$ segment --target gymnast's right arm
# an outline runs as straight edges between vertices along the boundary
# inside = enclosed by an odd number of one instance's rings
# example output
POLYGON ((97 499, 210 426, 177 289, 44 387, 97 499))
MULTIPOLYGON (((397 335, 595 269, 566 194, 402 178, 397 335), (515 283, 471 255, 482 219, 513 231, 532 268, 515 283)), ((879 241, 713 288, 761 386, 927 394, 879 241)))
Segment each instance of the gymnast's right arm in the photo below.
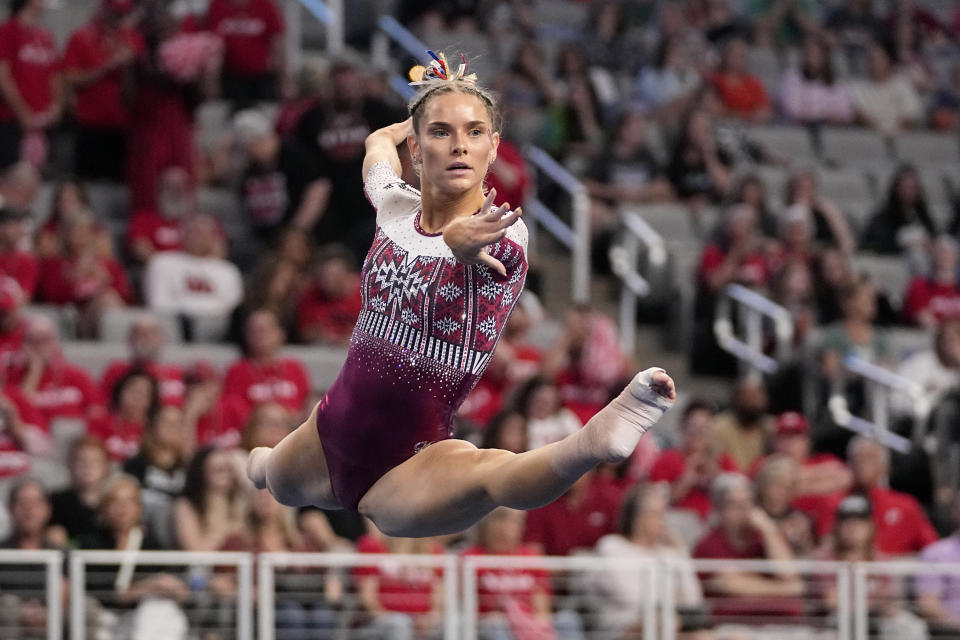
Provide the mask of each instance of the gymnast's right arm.
POLYGON ((368 176, 370 169, 379 162, 387 162, 398 176, 402 175, 402 168, 398 153, 397 147, 413 134, 412 120, 409 118, 402 122, 390 125, 377 130, 368 135, 365 141, 365 155, 362 170, 364 180, 368 176))

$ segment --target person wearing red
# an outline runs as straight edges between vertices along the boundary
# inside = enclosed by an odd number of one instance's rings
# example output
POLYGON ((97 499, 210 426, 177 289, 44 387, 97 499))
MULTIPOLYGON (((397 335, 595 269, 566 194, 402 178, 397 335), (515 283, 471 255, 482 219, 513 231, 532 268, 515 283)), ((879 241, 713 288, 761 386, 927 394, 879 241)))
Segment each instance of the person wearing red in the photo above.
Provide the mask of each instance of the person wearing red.
POLYGON ((16 387, 8 387, 0 391, 0 421, 3 427, 0 431, 0 480, 25 475, 31 470, 31 456, 49 456, 55 453, 48 425, 41 414, 16 387))
POLYGON ((126 235, 126 245, 132 257, 142 264, 146 264, 155 253, 165 251, 180 251, 183 246, 183 233, 180 222, 196 210, 195 196, 190 176, 183 168, 175 166, 166 169, 160 174, 156 207, 152 209, 142 209, 134 212, 130 219, 126 235))
POLYGON ((57 331, 52 321, 43 316, 33 316, 28 319, 22 348, 11 360, 7 368, 6 385, 18 388, 30 403, 38 409, 46 423, 58 418, 79 419, 90 419, 99 417, 103 412, 102 400, 97 386, 84 369, 67 361, 63 356, 57 331))
POLYGON ((542 553, 553 556, 568 555, 575 550, 591 549, 600 538, 615 531, 623 493, 613 487, 611 483, 602 481, 596 472, 591 471, 580 478, 568 492, 552 503, 528 513, 524 535, 524 542, 542 553))
POLYGON ((138 453, 144 429, 158 409, 159 403, 158 381, 142 370, 133 369, 116 382, 110 400, 109 413, 89 422, 88 432, 104 442, 112 460, 122 463, 138 453))
POLYGON ((709 81, 717 95, 725 115, 740 118, 754 122, 762 122, 768 120, 771 115, 770 101, 763 84, 759 78, 749 73, 748 66, 748 46, 742 39, 734 38, 728 41, 723 51, 719 68, 709 76, 709 81))
POLYGON ((183 402, 184 420, 190 427, 191 436, 199 447, 214 446, 222 448, 234 448, 241 444, 243 432, 246 424, 249 420, 250 410, 245 400, 237 395, 224 395, 222 382, 219 374, 213 365, 205 361, 197 361, 186 370, 183 377, 185 392, 183 402))
POLYGON ((904 296, 902 314, 906 322, 928 328, 932 328, 947 319, 960 318, 960 282, 958 282, 958 245, 956 240, 947 235, 941 235, 935 241, 932 254, 932 267, 929 276, 917 275, 912 279, 904 296))
MULTIPOLYGON (((62 91, 59 74, 60 62, 53 36, 48 30, 40 26, 45 0, 13 0, 10 4, 10 18, 0 26, 0 171, 20 160, 24 141, 34 136, 44 146, 43 132, 60 120, 62 109, 62 91)), ((42 164, 46 151, 37 154, 31 153, 29 159, 35 164, 42 164)))
POLYGON ((0 276, 0 371, 5 370, 13 357, 22 347, 27 323, 22 314, 21 310, 26 301, 24 294, 15 280, 5 276, 0 276))
POLYGON ((694 399, 687 404, 681 417, 680 426, 681 440, 678 447, 668 449, 660 453, 650 471, 649 478, 650 482, 667 482, 670 486, 670 500, 672 508, 689 510, 705 521, 712 511, 709 489, 713 481, 721 471, 732 472, 737 470, 736 462, 727 455, 717 451, 713 442, 712 434, 715 411, 710 403, 694 399))
POLYGON ((65 80, 74 92, 74 116, 77 126, 76 152, 73 171, 78 177, 87 180, 108 179, 117 183, 123 180, 126 149, 126 136, 131 120, 130 108, 133 98, 135 61, 146 53, 146 47, 143 38, 137 30, 126 24, 125 18, 136 6, 135 0, 103 0, 90 22, 73 33, 68 41, 63 62, 65 80))
POLYGON ((300 361, 282 356, 280 352, 285 340, 285 334, 275 314, 271 310, 261 309, 252 313, 246 320, 244 332, 246 355, 231 365, 226 374, 223 393, 227 395, 235 395, 243 400, 249 408, 269 402, 277 402, 296 414, 302 410, 310 390, 309 373, 300 361))
POLYGON ((353 261, 352 256, 348 251, 331 248, 319 256, 313 281, 301 295, 297 303, 297 327, 300 339, 306 342, 343 346, 348 344, 362 307, 362 300, 359 276, 352 267, 353 261))
POLYGON ((129 358, 124 360, 115 360, 109 364, 102 375, 100 387, 104 398, 111 398, 119 380, 134 370, 144 371, 155 379, 159 387, 159 400, 161 404, 182 405, 184 397, 184 390, 183 374, 179 366, 162 363, 159 359, 165 340, 163 330, 153 315, 143 314, 131 326, 128 334, 129 358))
POLYGON ((211 0, 206 21, 207 28, 221 37, 224 44, 224 58, 221 78, 222 94, 226 99, 242 104, 278 100, 278 81, 284 73, 283 42, 284 25, 282 15, 273 0, 211 0))
POLYGON ((36 289, 39 273, 39 263, 35 256, 21 248, 28 234, 28 223, 30 216, 28 212, 0 204, 0 274, 15 279, 28 299, 32 298, 36 289))
MULTIPOLYGON (((878 442, 864 436, 857 436, 851 440, 848 446, 848 463, 853 474, 853 487, 849 493, 861 493, 870 500, 876 532, 875 544, 879 551, 892 556, 915 554, 940 538, 920 504, 913 496, 887 488, 890 461, 888 450, 878 442)), ((834 524, 832 516, 819 523, 820 529, 819 534, 823 535, 832 529, 834 524)), ((834 508, 839 502, 838 498, 834 503, 834 508)))
POLYGON ((495 190, 497 194, 495 204, 499 206, 505 203, 525 203, 532 186, 532 180, 523 155, 519 148, 509 141, 501 138, 496 158, 492 164, 486 178, 488 187, 495 190))

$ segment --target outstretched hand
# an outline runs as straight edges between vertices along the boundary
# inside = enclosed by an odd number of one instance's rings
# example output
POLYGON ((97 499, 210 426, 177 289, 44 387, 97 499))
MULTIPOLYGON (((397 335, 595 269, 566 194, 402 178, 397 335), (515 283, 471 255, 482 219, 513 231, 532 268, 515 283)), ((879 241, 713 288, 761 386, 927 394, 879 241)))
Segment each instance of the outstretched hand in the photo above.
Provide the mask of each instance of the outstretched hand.
POLYGON ((445 226, 443 233, 444 240, 459 261, 466 264, 483 264, 489 266, 502 276, 506 276, 506 269, 502 263, 488 254, 485 248, 501 240, 506 234, 509 227, 513 225, 522 215, 522 208, 511 211, 509 202, 497 208, 492 205, 497 191, 491 188, 482 205, 480 212, 474 215, 456 218, 445 226))

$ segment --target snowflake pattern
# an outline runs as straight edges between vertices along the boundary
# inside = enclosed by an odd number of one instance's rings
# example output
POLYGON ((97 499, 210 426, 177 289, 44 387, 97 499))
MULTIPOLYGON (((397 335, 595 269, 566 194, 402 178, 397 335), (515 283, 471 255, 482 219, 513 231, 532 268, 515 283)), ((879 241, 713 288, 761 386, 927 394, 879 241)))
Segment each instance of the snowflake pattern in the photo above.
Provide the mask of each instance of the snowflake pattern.
POLYGON ((500 301, 500 307, 503 308, 508 307, 513 303, 514 297, 514 293, 512 289, 507 289, 504 293, 500 301))
POLYGON ((412 309, 408 308, 404 308, 401 313, 401 318, 404 323, 411 326, 419 326, 419 317, 412 309))
POLYGON ((503 292, 503 286, 491 280, 487 280, 477 289, 480 295, 492 301, 498 298, 503 292))
POLYGON ((415 300, 419 294, 426 290, 428 283, 422 273, 416 272, 413 268, 413 262, 406 259, 400 261, 385 261, 376 266, 375 282, 388 292, 388 299, 390 303, 397 299, 404 300, 408 305, 415 300))
POLYGON ((370 308, 374 311, 380 313, 385 313, 387 305, 386 301, 379 297, 370 299, 370 308))
POLYGON ((492 315, 486 317, 477 324, 477 330, 491 340, 497 335, 497 326, 496 319, 492 315))
POLYGON ((461 324, 448 315, 435 322, 436 329, 444 335, 447 336, 459 330, 461 324))
POLYGON ((450 302, 460 297, 463 293, 462 288, 453 282, 449 281, 438 287, 438 293, 445 301, 450 302))

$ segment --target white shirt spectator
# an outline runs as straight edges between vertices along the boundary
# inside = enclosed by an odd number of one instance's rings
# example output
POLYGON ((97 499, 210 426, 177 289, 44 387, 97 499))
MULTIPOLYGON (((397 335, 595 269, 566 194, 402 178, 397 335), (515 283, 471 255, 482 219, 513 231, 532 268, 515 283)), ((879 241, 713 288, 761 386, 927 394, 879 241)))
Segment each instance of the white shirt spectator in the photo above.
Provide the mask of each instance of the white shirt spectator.
POLYGON ((935 351, 928 350, 914 354, 902 362, 896 370, 899 375, 918 384, 922 390, 922 402, 918 402, 909 393, 894 393, 891 398, 891 409, 896 417, 909 417, 915 415, 924 420, 928 417, 931 411, 949 392, 960 389, 960 370, 945 367, 935 351))
POLYGON ((154 255, 149 261, 145 279, 145 287, 148 306, 156 311, 202 317, 224 317, 229 315, 243 298, 243 284, 240 272, 236 265, 224 259, 213 257, 200 257, 181 252, 164 252, 154 255))

